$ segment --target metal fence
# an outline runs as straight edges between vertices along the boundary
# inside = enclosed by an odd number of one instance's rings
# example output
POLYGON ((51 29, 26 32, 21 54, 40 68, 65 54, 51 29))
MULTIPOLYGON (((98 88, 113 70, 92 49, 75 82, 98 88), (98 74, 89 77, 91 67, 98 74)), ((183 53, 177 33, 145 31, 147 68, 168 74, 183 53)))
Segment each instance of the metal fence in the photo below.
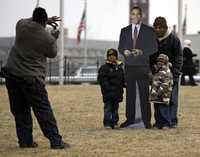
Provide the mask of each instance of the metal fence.
MULTIPOLYGON (((99 67, 105 62, 104 58, 102 57, 89 57, 87 58, 88 62, 87 65, 85 65, 83 64, 84 58, 82 57, 69 57, 65 56, 63 59, 63 66, 60 68, 63 68, 63 76, 64 84, 69 84, 88 83, 97 83, 97 75, 99 67)), ((46 73, 47 71, 46 78, 46 82, 50 84, 58 84, 59 80, 59 57, 54 58, 56 59, 48 59, 47 62, 47 66, 46 73)), ((5 64, 5 60, 0 60, 0 68, 5 64)), ((4 79, 0 77, 0 81, 1 85, 5 81, 4 79)))
MULTIPOLYGON (((70 84, 89 83, 97 83, 97 75, 99 67, 100 67, 105 61, 103 57, 89 57, 87 58, 88 62, 87 66, 83 64, 84 57, 68 57, 66 56, 62 59, 64 60, 63 63, 64 63, 62 69, 63 67, 63 78, 64 84, 70 84)), ((58 57, 54 59, 48 59, 47 64, 47 73, 46 82, 50 84, 58 84, 59 80, 59 57, 58 57)), ((200 72, 200 61, 198 60, 194 60, 194 62, 196 66, 196 70, 199 75, 200 72)), ((6 60, 0 60, 0 68, 5 64, 6 60)), ((5 81, 6 80, 0 77, 0 84, 4 83, 5 81)))
MULTIPOLYGON (((100 57, 89 57, 87 58, 88 62, 87 65, 84 65, 83 62, 84 58, 82 57, 69 57, 65 56, 64 59, 63 64, 64 62, 62 69, 63 67, 63 76, 64 84, 77 83, 81 83, 85 82, 90 83, 96 83, 97 81, 97 74, 99 66, 103 64, 104 62, 104 58, 100 57)), ((59 81, 59 59, 57 58, 53 60, 48 60, 47 65, 47 76, 46 81, 51 84, 57 84, 59 81)))

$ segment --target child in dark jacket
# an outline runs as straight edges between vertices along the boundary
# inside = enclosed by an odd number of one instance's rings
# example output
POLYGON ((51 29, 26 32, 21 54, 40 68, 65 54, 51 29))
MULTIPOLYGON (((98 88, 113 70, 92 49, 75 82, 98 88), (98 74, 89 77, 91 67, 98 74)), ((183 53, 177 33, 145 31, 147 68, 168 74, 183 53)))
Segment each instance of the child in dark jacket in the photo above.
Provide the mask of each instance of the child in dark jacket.
POLYGON ((118 54, 117 50, 113 49, 108 49, 107 52, 107 58, 106 63, 101 66, 98 72, 98 81, 100 85, 103 98, 104 106, 104 118, 103 123, 105 128, 114 128, 115 124, 116 126, 119 120, 118 110, 119 106, 119 102, 122 102, 123 98, 124 77, 124 72, 122 67, 122 63, 117 60, 118 56, 118 54))

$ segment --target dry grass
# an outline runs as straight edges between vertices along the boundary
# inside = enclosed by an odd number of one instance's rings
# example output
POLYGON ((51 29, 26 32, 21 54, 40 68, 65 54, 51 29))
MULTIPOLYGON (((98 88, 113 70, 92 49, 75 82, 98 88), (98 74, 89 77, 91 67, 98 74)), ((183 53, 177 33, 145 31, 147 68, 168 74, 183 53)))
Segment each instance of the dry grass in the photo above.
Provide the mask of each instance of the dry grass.
MULTIPOLYGON (((164 130, 126 129, 106 130, 102 127, 103 107, 99 87, 94 85, 89 85, 75 86, 71 85, 62 87, 56 86, 48 86, 49 97, 52 103, 55 115, 58 122, 60 131, 63 136, 64 140, 72 145, 72 148, 64 150, 53 150, 49 149, 49 144, 47 139, 43 137, 38 125, 34 117, 34 138, 39 144, 39 148, 35 149, 26 149, 22 150, 17 147, 17 143, 14 120, 9 110, 9 104, 5 86, 0 86, 0 156, 5 157, 58 157, 126 157, 124 156, 131 157, 151 157, 155 156, 162 157, 200 157, 200 151, 199 147, 200 143, 200 120, 199 116, 200 110, 200 95, 199 93, 200 87, 181 87, 181 104, 179 112, 180 126, 176 129, 164 130)), ((124 112, 124 102, 120 106, 120 123, 125 119, 124 112)))

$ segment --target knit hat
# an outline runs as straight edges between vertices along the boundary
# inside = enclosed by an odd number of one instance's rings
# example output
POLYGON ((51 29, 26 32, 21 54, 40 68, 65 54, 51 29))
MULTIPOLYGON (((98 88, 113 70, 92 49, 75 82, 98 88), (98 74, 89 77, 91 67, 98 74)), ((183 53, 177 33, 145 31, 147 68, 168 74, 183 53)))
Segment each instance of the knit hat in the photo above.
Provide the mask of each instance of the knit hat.
POLYGON ((116 49, 108 49, 107 52, 107 58, 112 55, 116 56, 117 59, 118 57, 118 53, 116 49))
POLYGON ((160 54, 157 58, 157 61, 160 61, 166 64, 167 62, 168 64, 169 60, 168 56, 164 54, 160 54))
POLYGON ((39 23, 45 24, 48 20, 48 16, 45 9, 40 7, 38 7, 34 9, 32 16, 32 20, 39 23))
POLYGON ((160 16, 156 18, 153 24, 154 27, 159 26, 165 28, 167 28, 167 22, 165 18, 160 16))

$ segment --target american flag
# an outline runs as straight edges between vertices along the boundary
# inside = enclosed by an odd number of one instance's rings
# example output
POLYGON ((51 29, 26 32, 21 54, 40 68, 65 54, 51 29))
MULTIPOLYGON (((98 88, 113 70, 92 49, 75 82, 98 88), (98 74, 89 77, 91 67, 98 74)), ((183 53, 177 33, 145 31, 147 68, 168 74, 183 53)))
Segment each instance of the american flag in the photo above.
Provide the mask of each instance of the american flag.
POLYGON ((86 25, 86 21, 85 23, 86 15, 86 9, 84 9, 83 12, 80 23, 78 27, 77 40, 77 44, 79 44, 81 39, 81 33, 84 29, 85 31, 86 25))

